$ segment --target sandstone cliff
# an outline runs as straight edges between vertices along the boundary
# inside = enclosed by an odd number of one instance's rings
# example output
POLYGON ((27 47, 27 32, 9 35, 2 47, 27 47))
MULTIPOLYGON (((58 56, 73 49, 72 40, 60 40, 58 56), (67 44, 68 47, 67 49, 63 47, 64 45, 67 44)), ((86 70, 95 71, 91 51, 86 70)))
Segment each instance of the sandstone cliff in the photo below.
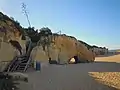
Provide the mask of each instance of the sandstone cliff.
POLYGON ((84 45, 91 51, 96 54, 95 55, 95 56, 108 54, 108 48, 104 47, 100 47, 93 45, 93 46, 88 44, 84 42, 79 40, 79 42, 80 42, 84 45))
POLYGON ((95 57, 94 58, 94 54, 91 50, 90 52, 87 47, 81 43, 76 39, 65 35, 56 35, 54 38, 54 43, 51 43, 48 47, 47 49, 47 45, 44 51, 42 45, 39 45, 34 48, 31 54, 31 56, 33 60, 44 61, 48 61, 48 59, 50 56, 52 60, 60 60, 61 63, 65 63, 66 62, 71 58, 75 56, 79 56, 78 57, 81 61, 86 62, 88 60, 89 62, 94 61, 95 57))
POLYGON ((52 34, 51 30, 47 28, 47 30, 52 37, 52 39, 51 37, 52 42, 45 45, 46 44, 45 41, 49 35, 47 35, 44 37, 43 37, 45 32, 46 28, 42 28, 42 33, 38 33, 38 32, 34 30, 34 28, 23 29, 18 22, 14 20, 11 17, 11 19, 5 15, 0 12, 0 61, 8 61, 12 60, 15 56, 20 54, 18 50, 9 42, 10 40, 17 41, 20 45, 22 48, 22 53, 25 53, 25 49, 26 49, 25 45, 27 40, 23 40, 24 32, 25 30, 31 39, 33 41, 31 42, 37 43, 38 41, 38 45, 35 47, 34 48, 31 53, 31 57, 33 60, 48 61, 48 58, 51 57, 53 61, 54 60, 58 60, 62 63, 66 62, 71 58, 75 56, 78 56, 79 59, 84 62, 89 61, 94 61, 95 57, 93 52, 89 50, 88 49, 85 45, 73 37, 68 36, 64 35, 58 35, 52 34), (39 43, 38 40, 43 42, 41 42, 39 43), (41 38, 42 36, 43 38, 41 38), (43 47, 44 46, 46 47, 43 47))
POLYGON ((18 23, 11 19, 7 16, 0 12, 0 61, 9 61, 13 59, 13 57, 16 57, 14 56, 19 55, 19 51, 14 47, 13 46, 9 41, 11 40, 16 41, 21 45, 22 49, 22 52, 24 48, 25 50, 25 40, 20 39, 22 38, 22 29, 19 24, 20 23, 18 23))

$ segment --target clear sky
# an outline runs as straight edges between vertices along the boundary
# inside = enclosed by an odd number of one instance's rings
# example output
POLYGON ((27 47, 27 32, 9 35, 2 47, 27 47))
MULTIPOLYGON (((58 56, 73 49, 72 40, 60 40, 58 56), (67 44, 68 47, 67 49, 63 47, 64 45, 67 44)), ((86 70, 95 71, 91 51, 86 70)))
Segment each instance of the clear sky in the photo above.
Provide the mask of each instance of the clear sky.
POLYGON ((21 3, 23 2, 27 5, 27 9, 29 13, 29 18, 32 26, 33 26, 36 28, 40 28, 44 26, 46 26, 50 28, 54 32, 61 30, 63 34, 64 33, 66 34, 75 36, 76 38, 84 41, 92 45, 105 46, 109 48, 110 49, 116 49, 120 48, 120 0, 0 0, 0 11, 1 11, 6 14, 13 17, 20 22, 22 26, 27 27, 28 27, 28 24, 26 18, 22 13, 21 7, 21 3))

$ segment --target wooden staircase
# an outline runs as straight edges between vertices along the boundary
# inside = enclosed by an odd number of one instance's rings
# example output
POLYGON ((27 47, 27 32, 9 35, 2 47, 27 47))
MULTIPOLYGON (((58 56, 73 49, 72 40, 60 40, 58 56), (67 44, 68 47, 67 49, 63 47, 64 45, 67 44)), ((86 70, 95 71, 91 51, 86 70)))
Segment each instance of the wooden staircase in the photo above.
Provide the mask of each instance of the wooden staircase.
POLYGON ((31 61, 30 57, 29 59, 30 55, 30 54, 33 48, 32 43, 30 43, 29 46, 28 50, 25 55, 17 56, 13 59, 4 71, 7 72, 25 72, 29 66, 31 61))
POLYGON ((8 67, 5 71, 10 72, 21 72, 26 71, 27 68, 26 67, 28 61, 26 57, 27 56, 20 56, 22 57, 17 57, 10 63, 8 67))
POLYGON ((25 72, 29 66, 30 62, 29 58, 26 56, 18 56, 20 57, 15 57, 14 60, 12 60, 4 71, 7 72, 25 72))

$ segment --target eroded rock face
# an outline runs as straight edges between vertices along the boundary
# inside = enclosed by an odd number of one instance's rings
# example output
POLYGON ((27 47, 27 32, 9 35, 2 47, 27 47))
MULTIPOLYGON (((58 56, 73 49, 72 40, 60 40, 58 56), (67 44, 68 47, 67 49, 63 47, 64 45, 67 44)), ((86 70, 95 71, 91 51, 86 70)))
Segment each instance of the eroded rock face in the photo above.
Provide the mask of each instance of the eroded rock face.
POLYGON ((18 50, 12 45, 11 45, 9 41, 11 40, 13 41, 17 41, 19 43, 22 48, 22 52, 26 53, 25 52, 24 48, 25 50, 26 46, 25 48, 25 42, 27 41, 20 39, 22 38, 22 34, 19 29, 20 29, 20 27, 18 28, 15 24, 11 19, 0 12, 0 61, 9 61, 13 59, 14 56, 15 58, 15 56, 20 54, 18 50))
MULTIPOLYGON (((19 54, 18 50, 9 43, 9 37, 8 39, 9 35, 5 35, 3 32, 3 36, 0 37, 0 61, 9 61, 13 59, 13 57, 15 57, 16 55, 20 55, 19 54), (6 37, 6 39, 3 38, 6 37)), ((1 31, 0 33, 2 34, 1 31)), ((14 35, 13 36, 14 38, 14 35)))
MULTIPOLYGON (((14 57, 18 55, 19 55, 19 51, 8 42, 7 43, 7 39, 5 42, 2 38, 4 37, 1 37, 0 42, 0 71, 3 71, 10 62, 12 60, 13 60, 14 57)), ((0 33, 1 33, 1 32, 0 31, 0 33)))
MULTIPOLYGON (((44 61, 48 61, 48 59, 50 56, 52 60, 57 60, 61 62, 61 63, 65 63, 71 58, 75 56, 78 56, 79 59, 83 61, 83 60, 86 61, 86 60, 90 62, 93 61, 94 61, 95 58, 93 52, 88 50, 87 47, 86 47, 75 39, 76 38, 72 38, 64 35, 60 35, 62 36, 57 36, 55 37, 54 44, 51 44, 48 48, 48 50, 46 46, 45 52, 42 47, 43 46, 39 46, 35 47, 33 51, 31 51, 37 54, 33 57, 33 60, 44 61), (44 56, 44 60, 43 58, 44 56)), ((33 55, 33 53, 30 54, 33 55)))
POLYGON ((58 60, 59 54, 59 49, 55 47, 56 46, 52 44, 48 47, 48 51, 46 50, 48 57, 49 57, 53 60, 58 60))
POLYGON ((33 60, 40 61, 38 60, 43 61, 48 61, 48 57, 46 52, 44 51, 42 46, 37 46, 32 50, 31 55, 32 60, 33 60))
POLYGON ((61 54, 62 54, 64 55, 59 58, 66 58, 67 60, 75 56, 78 56, 78 58, 83 60, 94 61, 95 57, 94 59, 94 54, 90 51, 86 48, 88 47, 86 47, 75 39, 76 38, 73 38, 65 36, 58 36, 57 38, 56 36, 55 45, 59 48, 61 48, 61 54))

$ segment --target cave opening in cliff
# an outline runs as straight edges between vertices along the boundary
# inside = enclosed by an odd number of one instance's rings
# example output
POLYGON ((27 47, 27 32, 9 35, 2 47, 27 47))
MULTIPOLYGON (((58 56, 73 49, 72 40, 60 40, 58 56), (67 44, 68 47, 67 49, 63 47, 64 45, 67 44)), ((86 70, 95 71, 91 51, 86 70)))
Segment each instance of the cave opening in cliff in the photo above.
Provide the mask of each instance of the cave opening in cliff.
POLYGON ((75 64, 80 63, 79 58, 78 60, 78 56, 73 56, 73 57, 69 59, 69 63, 71 64, 75 64))

